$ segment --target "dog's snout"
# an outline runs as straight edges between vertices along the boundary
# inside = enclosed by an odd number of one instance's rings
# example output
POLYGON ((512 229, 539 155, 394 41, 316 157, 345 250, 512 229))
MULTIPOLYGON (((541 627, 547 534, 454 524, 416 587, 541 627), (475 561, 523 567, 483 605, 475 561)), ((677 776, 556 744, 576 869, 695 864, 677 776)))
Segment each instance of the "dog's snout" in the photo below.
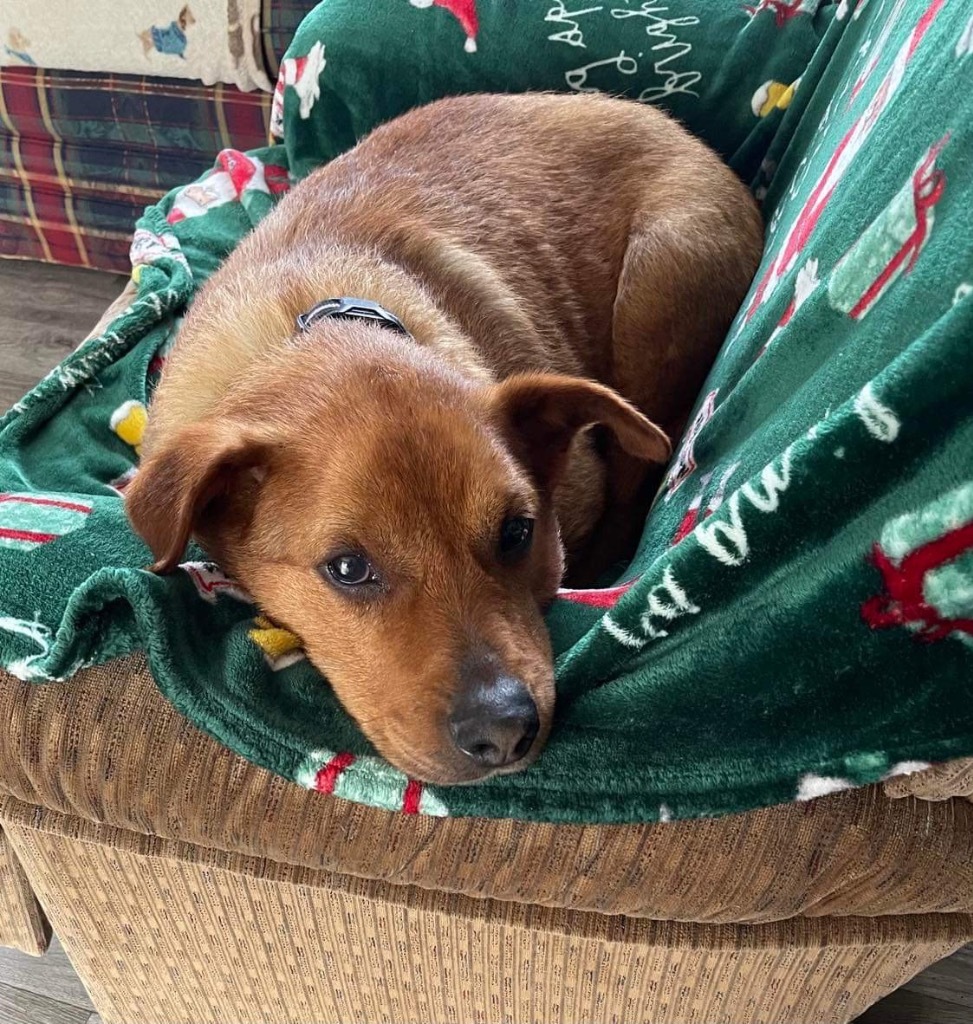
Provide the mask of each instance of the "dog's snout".
POLYGON ((490 657, 479 661, 472 669, 465 672, 449 718, 450 733, 458 748, 481 768, 499 768, 519 761, 528 753, 539 730, 539 719, 536 705, 529 691, 523 682, 499 670, 494 658, 490 657))

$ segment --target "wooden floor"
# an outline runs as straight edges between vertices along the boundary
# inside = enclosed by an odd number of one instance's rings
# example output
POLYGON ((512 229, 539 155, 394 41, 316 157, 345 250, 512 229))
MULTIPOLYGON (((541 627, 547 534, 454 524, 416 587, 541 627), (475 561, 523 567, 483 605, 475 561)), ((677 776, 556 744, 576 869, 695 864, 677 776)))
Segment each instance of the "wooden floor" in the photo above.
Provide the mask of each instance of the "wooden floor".
POLYGON ((59 943, 55 940, 47 954, 41 958, 31 957, 0 947, 0 1024, 100 1024, 101 1018, 97 1015, 84 987, 78 978, 59 943))
MULTIPOLYGON (((0 411, 4 410, 78 344, 125 285, 124 277, 24 262, 0 260, 0 411)), ((99 1019, 61 947, 56 943, 48 955, 37 960, 0 948, 0 1024, 96 1024, 99 1019)), ((973 945, 932 967, 859 1018, 858 1024, 973 1024, 973 945)))
POLYGON ((107 306, 119 295, 127 280, 118 275, 18 260, 0 260, 0 412, 4 411, 70 352, 95 325, 107 306))

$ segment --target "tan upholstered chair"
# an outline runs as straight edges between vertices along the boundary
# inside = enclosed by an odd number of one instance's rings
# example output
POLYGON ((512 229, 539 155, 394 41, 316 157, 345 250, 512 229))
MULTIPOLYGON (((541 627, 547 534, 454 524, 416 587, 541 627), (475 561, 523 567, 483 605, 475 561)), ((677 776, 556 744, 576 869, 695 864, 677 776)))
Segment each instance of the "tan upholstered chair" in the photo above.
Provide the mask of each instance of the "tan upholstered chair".
POLYGON ((243 761, 195 729, 162 700, 140 656, 83 672, 68 684, 36 686, 0 676, 0 943, 41 954, 53 925, 107 1024, 239 1022, 535 1022, 785 1022, 791 1024, 843 1022, 973 937, 973 760, 827 798, 714 820, 618 827, 549 826, 517 822, 401 816, 309 792, 243 761))

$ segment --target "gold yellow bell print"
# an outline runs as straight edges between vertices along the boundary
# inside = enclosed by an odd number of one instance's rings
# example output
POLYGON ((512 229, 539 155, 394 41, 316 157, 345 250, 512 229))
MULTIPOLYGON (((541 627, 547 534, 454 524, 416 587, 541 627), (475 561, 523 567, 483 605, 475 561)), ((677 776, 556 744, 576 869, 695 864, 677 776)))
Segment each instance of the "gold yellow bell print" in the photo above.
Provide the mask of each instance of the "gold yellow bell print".
POLYGON ((136 454, 140 454, 141 445, 147 423, 147 411, 144 404, 136 400, 132 400, 124 403, 115 410, 110 419, 110 427, 118 437, 126 443, 134 448, 136 454))
POLYGON ((776 109, 785 110, 789 106, 800 83, 800 77, 789 85, 776 81, 768 81, 762 84, 755 92, 751 101, 751 106, 754 116, 762 118, 766 116, 776 109))
POLYGON ((300 639, 296 635, 287 630, 277 626, 263 616, 259 616, 254 619, 254 627, 248 631, 249 638, 261 649, 268 664, 275 671, 285 668, 305 658, 300 639))

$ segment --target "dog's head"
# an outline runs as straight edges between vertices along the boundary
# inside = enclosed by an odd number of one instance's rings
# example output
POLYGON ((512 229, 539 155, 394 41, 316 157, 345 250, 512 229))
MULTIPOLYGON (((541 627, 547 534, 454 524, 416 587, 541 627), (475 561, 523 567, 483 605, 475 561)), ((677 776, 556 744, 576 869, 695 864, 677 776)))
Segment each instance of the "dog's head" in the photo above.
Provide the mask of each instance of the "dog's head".
POLYGON ((591 423, 606 424, 629 452, 656 462, 667 458, 669 445, 662 432, 613 392, 597 384, 555 375, 515 376, 497 384, 472 383, 436 356, 374 327, 345 324, 340 346, 298 347, 262 368, 223 399, 214 415, 153 439, 126 494, 129 517, 164 571, 175 568, 191 535, 250 590, 269 617, 300 636, 311 661, 327 676, 339 698, 380 752, 403 771, 423 780, 444 783, 468 782, 528 765, 547 738, 554 704, 552 657, 542 613, 557 592, 564 560, 551 495, 576 434, 591 423))

